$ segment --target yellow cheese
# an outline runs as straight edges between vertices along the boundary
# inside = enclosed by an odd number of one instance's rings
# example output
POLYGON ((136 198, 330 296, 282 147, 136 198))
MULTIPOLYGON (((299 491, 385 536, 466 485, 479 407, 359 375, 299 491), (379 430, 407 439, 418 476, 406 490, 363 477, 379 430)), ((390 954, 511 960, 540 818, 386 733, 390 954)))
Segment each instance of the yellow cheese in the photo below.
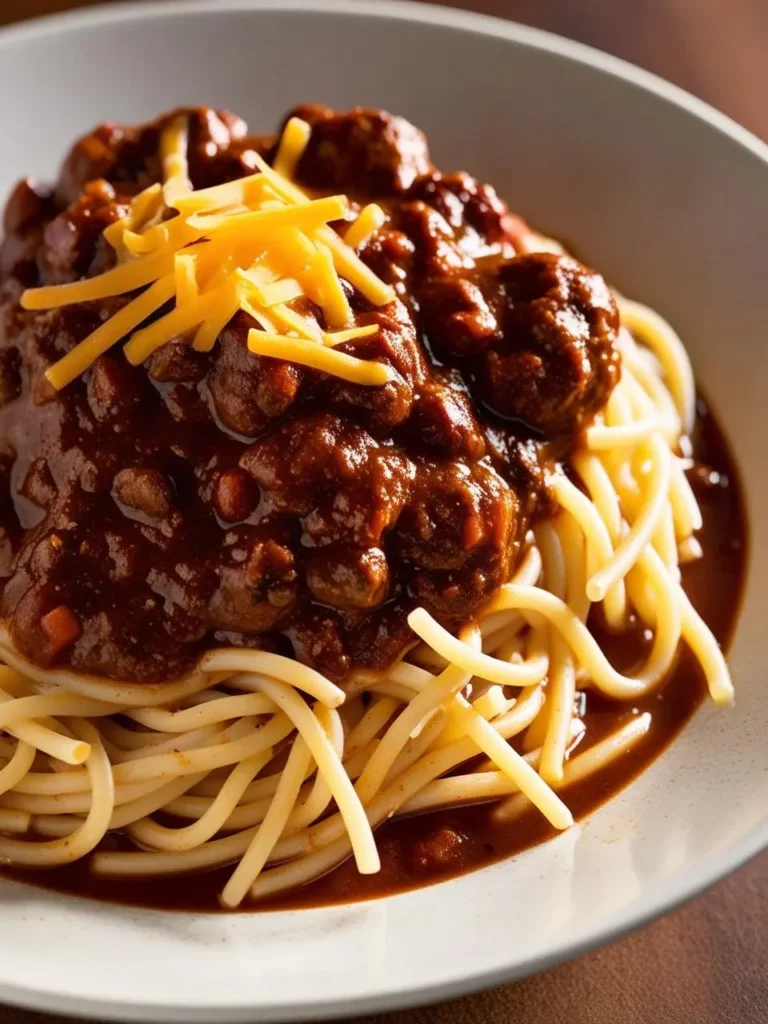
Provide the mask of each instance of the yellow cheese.
POLYGON ((170 122, 161 133, 160 144, 160 155, 164 176, 163 197, 167 206, 171 206, 177 197, 191 191, 192 187, 189 180, 187 154, 188 140, 188 117, 180 115, 170 122))
POLYGON ((383 282, 344 242, 332 228, 325 226, 316 231, 317 238, 323 242, 331 251, 336 269, 355 288, 374 305, 384 305, 394 300, 395 296, 394 290, 383 282))
POLYGON ((21 306, 28 310, 43 310, 116 296, 143 287, 173 271, 174 253, 166 251, 161 251, 111 269, 100 275, 86 280, 57 285, 27 289, 22 293, 21 306))
POLYGON ((206 211, 212 212, 235 206, 251 206, 259 193, 263 191, 263 185, 266 180, 262 172, 219 185, 194 191, 177 197, 171 205, 182 215, 206 211))
POLYGON ((140 295, 125 306, 61 359, 47 370, 46 378, 59 391, 88 369, 94 361, 172 298, 175 286, 173 274, 168 274, 157 281, 140 295))
POLYGON ((289 178, 293 177, 299 162, 305 150, 311 134, 311 128, 307 121, 292 116, 286 124, 280 141, 274 163, 275 172, 289 178))
MULTIPOLYGON (((238 307, 248 313, 262 329, 252 333, 252 351, 295 361, 370 387, 391 379, 389 367, 332 350, 338 344, 374 334, 378 326, 356 328, 341 274, 370 301, 380 304, 391 301, 394 292, 369 270, 330 225, 346 216, 349 201, 342 195, 311 199, 284 177, 294 171, 309 136, 309 127, 297 118, 288 123, 279 149, 278 168, 272 169, 256 156, 259 171, 240 180, 197 192, 191 191, 187 165, 187 119, 179 116, 163 130, 160 150, 165 185, 153 184, 133 198, 127 215, 108 228, 105 236, 125 262, 96 277, 64 285, 29 289, 22 294, 22 307, 33 310, 49 309, 138 291, 142 292, 49 370, 49 378, 56 387, 63 387, 112 345, 128 338, 123 350, 131 363, 138 364, 171 339, 194 331, 193 347, 208 352, 238 307), (340 329, 325 333, 313 315, 302 315, 288 305, 304 294, 322 308, 326 326, 340 329), (175 297, 175 306, 144 329, 139 324, 175 297), (166 220, 168 204, 176 208, 176 215, 166 220)), ((367 206, 349 231, 358 244, 383 222, 384 213, 374 204, 367 206)))
POLYGON ((272 333, 279 333, 278 325, 272 321, 264 311, 254 308, 241 288, 240 295, 240 308, 255 320, 265 332, 272 333))
POLYGON ((291 226, 313 230, 327 222, 343 218, 348 208, 348 201, 345 196, 339 195, 315 200, 300 206, 296 205, 291 206, 285 205, 238 214, 222 213, 218 214, 196 213, 186 218, 186 222, 190 227, 200 231, 200 235, 221 231, 241 236, 259 230, 270 230, 291 226))
POLYGON ((294 278, 285 277, 279 280, 255 289, 252 296, 260 306, 268 307, 282 303, 288 303, 304 295, 304 290, 301 284, 294 278))
POLYGON ((360 359, 307 340, 250 329, 248 336, 248 349, 255 354, 292 362, 322 371, 356 384, 367 386, 379 386, 388 382, 392 376, 390 368, 384 364, 360 359))
POLYGON ((218 336, 240 307, 240 293, 238 283, 234 278, 225 286, 228 293, 218 301, 214 310, 202 323, 195 334, 193 341, 193 348, 198 351, 205 352, 212 350, 218 336))
POLYGON ((205 236, 205 230, 190 225, 184 218, 179 216, 151 227, 142 233, 138 233, 132 230, 125 230, 123 238, 125 246, 133 255, 146 254, 162 248, 169 248, 176 249, 199 239, 205 236))
POLYGON ((125 356, 132 365, 137 365, 143 362, 158 348, 177 336, 182 335, 199 325, 216 310, 220 302, 226 297, 231 285, 226 281, 223 285, 199 296, 194 300, 182 306, 177 306, 173 310, 144 329, 136 332, 124 347, 125 356))
POLYGON ((315 264, 319 278, 320 303, 328 326, 335 328, 344 328, 352 321, 352 314, 347 297, 338 276, 335 272, 333 259, 330 250, 325 246, 318 243, 315 264))
POLYGON ((129 227, 127 217, 122 217, 117 220, 104 229, 103 236, 110 246, 117 252, 118 256, 123 256, 126 251, 123 239, 124 231, 129 227))
POLYGON ((378 204, 372 203, 364 207, 357 218, 344 235, 344 243, 352 249, 359 249, 381 228, 386 221, 386 215, 378 204))
POLYGON ((260 287, 252 281, 252 272, 238 272, 242 286, 241 295, 248 300, 248 306, 241 300, 241 307, 254 316, 254 310, 259 316, 259 321, 267 330, 278 334, 280 327, 301 337, 316 342, 321 341, 322 333, 316 321, 308 317, 304 317, 282 302, 265 308, 260 305, 258 298, 260 287), (269 326, 264 323, 266 318, 269 326))
POLYGON ((254 153, 253 158, 256 165, 279 195, 290 202, 301 205, 310 201, 308 196, 300 189, 281 175, 266 163, 260 155, 254 153))
POLYGON ((162 204, 162 187, 158 182, 146 188, 132 199, 127 220, 129 228, 136 230, 144 225, 147 220, 156 215, 162 204))
POLYGON ((278 304, 271 307, 269 311, 272 317, 289 332, 293 332, 300 337, 316 342, 320 341, 322 333, 318 324, 313 318, 304 317, 284 304, 278 304))
POLYGON ((347 342, 374 335, 379 331, 379 324, 371 324, 373 325, 362 326, 334 332, 324 333, 322 337, 322 341, 324 345, 331 347, 347 342))
POLYGON ((177 306, 181 306, 195 299, 199 292, 196 274, 198 256, 187 254, 182 251, 175 256, 174 266, 176 299, 177 306))

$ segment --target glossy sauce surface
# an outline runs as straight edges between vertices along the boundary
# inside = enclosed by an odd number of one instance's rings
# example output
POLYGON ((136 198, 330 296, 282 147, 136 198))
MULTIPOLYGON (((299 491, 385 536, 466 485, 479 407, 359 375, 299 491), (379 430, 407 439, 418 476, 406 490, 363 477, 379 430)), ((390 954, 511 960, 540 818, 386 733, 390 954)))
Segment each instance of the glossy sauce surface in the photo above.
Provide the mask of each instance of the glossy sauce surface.
MULTIPOLYGON (((532 515, 547 511, 547 472, 579 442, 582 429, 604 405, 619 377, 617 306, 602 276, 566 255, 527 251, 532 233, 491 188, 461 171, 444 174, 431 163, 424 133, 398 116, 361 107, 339 114, 315 104, 295 111, 313 127, 295 179, 312 193, 343 192, 356 211, 375 200, 387 214, 385 222, 360 249, 360 257, 393 290, 394 300, 376 308, 348 285, 352 321, 378 331, 341 347, 356 357, 386 364, 392 377, 381 387, 359 386, 287 361, 255 356, 246 345, 254 320, 242 309, 225 325, 210 353, 191 349, 189 332, 175 336, 139 367, 131 367, 117 346, 99 357, 87 372, 56 393, 43 373, 129 300, 127 295, 40 311, 24 309, 22 290, 99 276, 116 258, 102 231, 126 214, 132 195, 162 178, 157 146, 170 116, 139 126, 103 125, 74 143, 52 188, 21 181, 6 204, 0 258, 0 611, 19 650, 32 661, 135 682, 165 681, 190 669, 206 648, 253 645, 293 656, 338 681, 357 668, 384 669, 414 641, 405 618, 421 605, 448 628, 457 629, 507 579, 532 515)), ((221 184, 253 172, 256 158, 274 159, 275 137, 249 136, 242 120, 224 111, 198 108, 177 112, 188 124, 189 175, 196 189, 221 184)), ((303 295, 298 310, 329 330, 322 309, 303 295)))
MULTIPOLYGON (((489 805, 477 805, 391 821, 376 832, 383 867, 378 875, 360 876, 351 859, 327 875, 272 902, 261 903, 258 909, 296 908, 352 901, 385 895, 440 881, 515 854, 554 835, 545 820, 535 810, 507 826, 493 822, 489 805)), ((722 646, 727 647, 737 618, 747 558, 747 534, 744 503, 736 466, 716 420, 702 401, 693 443, 695 464, 689 475, 705 521, 699 536, 705 557, 683 568, 684 587, 722 646)), ((590 692, 587 698, 586 737, 579 751, 618 728, 633 714, 650 711, 653 723, 646 738, 604 771, 565 791, 564 797, 577 820, 589 814, 639 775, 674 739, 706 695, 701 673, 687 649, 682 649, 674 671, 661 689, 635 704, 618 703, 590 692)), ((15 878, 69 893, 122 903, 179 910, 216 910, 218 895, 228 875, 227 868, 195 876, 143 881, 110 881, 93 877, 84 861, 68 867, 34 874, 6 873, 15 878)), ((629 668, 642 657, 644 643, 639 636, 612 636, 590 623, 608 656, 619 668, 629 668)), ((103 848, 131 848, 128 840, 111 835, 103 848)))

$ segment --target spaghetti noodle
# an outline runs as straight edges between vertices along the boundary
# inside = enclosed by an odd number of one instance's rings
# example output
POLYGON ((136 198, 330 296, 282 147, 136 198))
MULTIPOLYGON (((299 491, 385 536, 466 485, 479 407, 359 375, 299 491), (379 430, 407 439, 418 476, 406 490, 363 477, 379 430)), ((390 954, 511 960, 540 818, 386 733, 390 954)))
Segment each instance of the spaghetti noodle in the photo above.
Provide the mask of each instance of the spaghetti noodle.
MULTIPOLYGON (((64 668, 41 668, 20 655, 6 626, 0 632, 0 727, 8 736, 0 749, 0 858, 14 866, 47 867, 89 856, 94 875, 113 878, 165 876, 233 866, 220 898, 227 909, 305 884, 352 855, 361 874, 375 873, 381 865, 373 831, 388 818, 483 801, 500 801, 494 814, 510 822, 532 806, 557 830, 572 826, 567 788, 620 759, 651 727, 648 714, 637 716, 595 744, 581 721, 582 693, 591 690, 627 703, 654 690, 669 676, 682 643, 694 653, 715 703, 729 704, 734 692, 720 647, 682 589, 679 565, 696 557, 701 515, 684 473, 679 442, 693 429, 695 395, 692 372, 682 344, 670 326, 644 306, 621 299, 621 379, 566 461, 555 469, 548 484, 558 511, 533 523, 515 570, 459 633, 445 629, 424 606, 407 618, 418 644, 385 671, 357 670, 341 686, 316 670, 278 653, 232 646, 209 650, 188 674, 167 683, 116 682, 64 668), (626 673, 616 670, 589 629, 594 608, 614 633, 643 626, 652 636, 645 663, 626 673), (132 851, 102 849, 100 843, 114 829, 135 841, 132 851)), ((315 366, 367 388, 388 383, 392 373, 376 363, 334 351, 334 345, 372 336, 376 327, 346 328, 350 307, 339 279, 345 277, 373 303, 390 301, 391 292, 354 253, 380 229, 386 215, 376 203, 365 206, 341 239, 327 223, 346 214, 345 198, 311 200, 281 176, 294 174, 311 131, 302 120, 289 120, 273 169, 257 157, 257 176, 195 192, 190 188, 186 120, 173 118, 161 148, 165 203, 182 211, 188 220, 157 221, 158 188, 143 191, 109 242, 136 253, 100 278, 30 291, 26 308, 38 309, 148 286, 47 373, 54 386, 63 388, 95 357, 176 296, 177 308, 135 334, 125 350, 133 363, 143 359, 180 329, 196 329, 194 349, 208 351, 236 308, 251 310, 260 325, 248 335, 251 352, 315 366), (312 273, 284 273, 288 249, 270 250, 268 275, 247 281, 247 302, 221 307, 212 288, 225 288, 227 276, 199 287, 199 262, 222 231, 237 239, 284 224, 300 230, 318 261, 312 273), (309 291, 328 308, 327 332, 286 306, 309 291)), ((557 251, 555 243, 530 236, 527 251, 557 251)))

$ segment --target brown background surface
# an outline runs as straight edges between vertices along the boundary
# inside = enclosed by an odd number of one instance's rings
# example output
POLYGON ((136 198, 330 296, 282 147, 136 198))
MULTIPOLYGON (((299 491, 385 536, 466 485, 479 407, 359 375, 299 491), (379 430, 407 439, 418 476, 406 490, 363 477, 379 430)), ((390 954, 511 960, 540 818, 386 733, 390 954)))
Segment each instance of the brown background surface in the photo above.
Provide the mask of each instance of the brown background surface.
MULTIPOLYGON (((359 1020, 357 1024, 551 1024, 567 1021, 571 1024, 761 1024, 768 1021, 768 854, 764 854, 728 880, 686 906, 616 944, 505 988, 430 1008, 359 1020)), ((469 0, 453 4, 526 22, 594 45, 651 69, 709 101, 768 140, 768 0, 469 0)), ((85 5, 89 0, 0 0, 0 23, 85 5)), ((0 1024, 48 1024, 50 1017, 0 1007, 0 1024)))

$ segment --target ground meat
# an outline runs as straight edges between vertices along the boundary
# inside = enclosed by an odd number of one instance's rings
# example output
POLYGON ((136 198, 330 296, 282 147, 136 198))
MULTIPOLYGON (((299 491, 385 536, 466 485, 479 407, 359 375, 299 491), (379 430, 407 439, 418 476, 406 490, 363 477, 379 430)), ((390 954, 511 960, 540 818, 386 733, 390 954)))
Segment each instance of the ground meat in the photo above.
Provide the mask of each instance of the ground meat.
POLYGON ((308 120, 314 129, 298 168, 298 179, 313 188, 343 191, 375 198, 404 193, 420 177, 431 170, 426 140, 423 134, 406 120, 383 111, 357 107, 345 114, 336 114, 327 108, 316 106, 304 106, 296 109, 292 115, 308 120))
POLYGON ((413 843, 411 854, 412 867, 416 872, 425 873, 449 869, 461 858, 462 846, 465 841, 461 834, 454 829, 444 826, 413 843))
POLYGON ((486 451, 485 435, 474 411, 471 400, 462 385, 461 379, 444 374, 443 379, 435 378, 419 390, 408 423, 408 428, 427 448, 455 456, 463 456, 473 461, 481 459, 486 451))
POLYGON ((47 284, 60 284, 107 270, 114 262, 114 252, 102 236, 103 230, 126 213, 127 206, 117 195, 113 187, 103 179, 87 183, 81 196, 47 224, 43 233, 43 245, 37 258, 42 280, 47 284))
POLYGON ((342 609, 373 608, 383 604, 389 590, 390 574, 385 554, 380 548, 350 548, 345 545, 335 545, 311 550, 305 560, 306 582, 314 598, 321 603, 342 609))
MULTIPOLYGON (((139 190, 160 179, 159 138, 170 117, 187 116, 189 169, 194 187, 212 186, 253 171, 257 154, 273 158, 276 137, 251 137, 240 118, 208 107, 177 112, 147 126, 103 125, 74 144, 54 189, 20 182, 5 209, 6 238, 0 247, 0 611, 21 651, 38 662, 135 681, 155 681, 183 674, 208 647, 224 643, 279 650, 342 681, 353 669, 385 667, 415 642, 406 615, 421 604, 452 629, 467 621, 510 574, 531 518, 547 506, 547 469, 606 400, 618 375, 615 306, 600 277, 565 256, 516 256, 527 235, 492 189, 464 173, 443 175, 432 167, 423 134, 398 117, 359 108, 342 115, 316 106, 295 111, 314 126, 297 177, 308 188, 348 192, 354 209, 374 199, 385 209, 386 223, 360 250, 361 258, 397 291, 397 300, 376 309, 344 281, 356 325, 377 325, 378 333, 346 343, 341 351, 387 364, 393 376, 383 387, 365 387, 247 350, 247 334, 255 322, 242 311, 232 318, 209 353, 194 352, 188 335, 177 336, 140 367, 131 367, 116 346, 60 394, 47 382, 44 371, 131 299, 127 295, 40 312, 24 311, 18 302, 24 287, 92 276, 110 266, 115 254, 101 234, 139 190)), ((462 840, 439 834, 419 854, 425 862, 443 863, 462 840)))
POLYGON ((173 497, 170 483, 160 471, 150 468, 130 468, 119 471, 113 482, 113 493, 116 500, 129 509, 141 513, 151 519, 159 519, 168 515, 171 510, 173 497))
POLYGON ((247 350, 247 336, 249 328, 256 325, 245 313, 239 313, 224 330, 220 336, 208 385, 211 399, 218 417, 225 427, 244 437, 253 437, 260 433, 271 420, 287 412, 297 397, 304 375, 301 367, 266 358, 255 357, 247 350))
POLYGON ((468 255, 475 257, 488 253, 489 248, 510 244, 508 207, 499 197, 490 185, 482 184, 464 171, 446 175, 435 171, 416 182, 409 192, 409 198, 422 201, 440 213, 458 241, 460 249, 468 255))
POLYGON ((619 378, 620 362, 616 344, 619 320, 615 302, 603 278, 568 256, 538 253, 499 262, 491 280, 456 278, 445 281, 431 281, 423 294, 424 329, 436 351, 461 367, 478 399, 503 418, 522 420, 528 427, 547 436, 577 432, 603 406, 619 378))
POLYGON ((212 597, 209 605, 211 620, 216 627, 250 633, 259 633, 276 628, 287 619, 298 599, 298 576, 293 552, 286 544, 280 543, 263 530, 253 529, 240 531, 236 545, 228 548, 228 562, 223 563, 219 569, 219 585, 212 597))

